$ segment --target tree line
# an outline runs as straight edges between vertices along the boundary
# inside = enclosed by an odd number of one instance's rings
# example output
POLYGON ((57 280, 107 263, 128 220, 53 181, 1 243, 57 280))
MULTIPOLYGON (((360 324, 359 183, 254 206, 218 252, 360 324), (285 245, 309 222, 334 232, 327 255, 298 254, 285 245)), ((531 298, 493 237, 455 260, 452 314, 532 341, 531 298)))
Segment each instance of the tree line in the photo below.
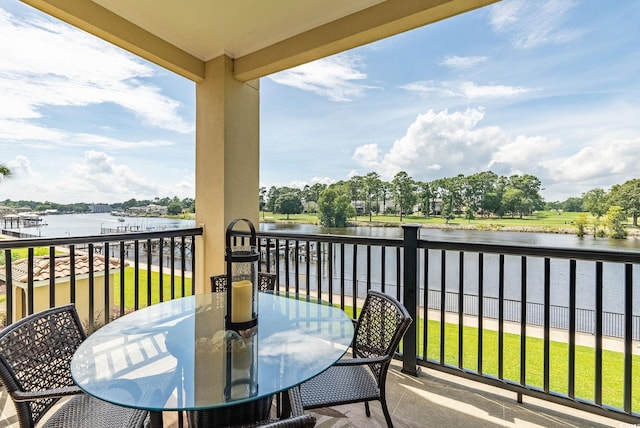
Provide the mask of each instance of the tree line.
POLYGON ((373 215, 382 214, 404 216, 418 212, 425 216, 439 216, 448 221, 456 217, 462 217, 469 220, 479 217, 519 217, 528 216, 539 210, 552 209, 576 212, 590 212, 597 220, 606 215, 614 206, 619 212, 618 217, 628 216, 633 218, 633 225, 637 227, 637 221, 640 214, 640 179, 633 179, 619 185, 615 185, 607 192, 601 188, 592 189, 578 197, 572 197, 562 202, 545 202, 541 195, 541 180, 530 174, 500 176, 491 171, 437 179, 430 182, 415 180, 404 171, 399 171, 389 183, 381 179, 378 173, 372 172, 328 185, 317 183, 301 189, 287 186, 266 188, 262 187, 259 192, 260 210, 289 215, 305 212, 317 213, 321 224, 331 227, 345 226, 350 218, 360 215, 369 216, 370 222, 373 215))
MULTIPOLYGON (((177 215, 183 213, 195 213, 195 200, 192 198, 185 198, 181 199, 176 196, 172 198, 167 197, 159 198, 138 200, 133 198, 123 202, 108 204, 97 204, 100 205, 108 205, 112 211, 125 211, 130 208, 135 207, 144 207, 153 204, 167 207, 167 213, 171 215, 177 215)), ((92 211, 92 204, 83 202, 68 204, 64 204, 47 201, 43 202, 24 200, 14 201, 8 199, 0 201, 0 205, 16 209, 26 207, 35 212, 43 212, 47 210, 56 210, 61 213, 88 213, 92 211)))
POLYGON ((401 220, 406 215, 420 212, 426 216, 441 216, 447 220, 460 216, 470 219, 480 216, 493 216, 502 217, 506 215, 523 217, 544 208, 544 201, 540 194, 541 182, 537 177, 528 174, 507 176, 500 176, 490 171, 478 173, 467 176, 460 174, 454 177, 442 178, 428 182, 413 179, 404 171, 399 171, 389 183, 381 179, 379 173, 373 172, 328 185, 318 183, 303 188, 281 187, 261 188, 259 193, 261 209, 276 213, 289 214, 308 212, 317 212, 322 224, 328 226, 344 226, 349 218, 359 215, 368 215, 370 220, 375 214, 399 215, 401 220))

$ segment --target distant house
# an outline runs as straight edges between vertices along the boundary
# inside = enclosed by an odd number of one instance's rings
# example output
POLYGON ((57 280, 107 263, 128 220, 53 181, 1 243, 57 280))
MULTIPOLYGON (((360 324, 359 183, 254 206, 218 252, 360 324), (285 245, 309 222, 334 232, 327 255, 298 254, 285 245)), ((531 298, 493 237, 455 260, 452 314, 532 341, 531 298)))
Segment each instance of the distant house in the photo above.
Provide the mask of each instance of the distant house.
POLYGON ((167 207, 165 206, 154 204, 150 204, 143 207, 132 207, 127 210, 127 214, 131 216, 147 216, 145 215, 154 216, 167 215, 167 207))
POLYGON ((0 216, 7 214, 10 214, 15 213, 15 209, 14 208, 0 205, 0 216))
POLYGON ((146 207, 147 209, 147 214, 154 215, 166 215, 167 213, 167 206, 164 206, 155 204, 151 204, 146 207))
POLYGON ((92 204, 89 206, 90 212, 95 213, 107 213, 111 211, 111 209, 110 205, 106 204, 92 204))
MULTIPOLYGON (((111 312, 113 308, 113 292, 110 293, 108 304, 105 308, 105 275, 108 275, 108 289, 113 291, 113 275, 119 272, 121 261, 117 258, 106 258, 102 255, 94 254, 93 259, 94 295, 93 304, 96 317, 104 317, 105 310, 111 312)), ((80 253, 75 255, 75 306, 82 321, 87 322, 89 318, 89 255, 80 253)), ((50 307, 49 302, 50 276, 50 256, 45 256, 34 257, 33 276, 33 297, 34 313, 50 307)), ((27 316, 27 306, 29 297, 28 280, 28 259, 24 258, 11 263, 12 281, 14 296, 14 302, 13 311, 16 320, 27 316)), ((71 287, 71 261, 69 255, 59 255, 54 258, 55 286, 55 307, 70 303, 71 287)), ((0 269, 0 284, 6 285, 6 274, 5 269, 0 269)))
POLYGON ((128 215, 135 216, 139 216, 146 215, 147 211, 147 207, 129 207, 126 212, 128 215))

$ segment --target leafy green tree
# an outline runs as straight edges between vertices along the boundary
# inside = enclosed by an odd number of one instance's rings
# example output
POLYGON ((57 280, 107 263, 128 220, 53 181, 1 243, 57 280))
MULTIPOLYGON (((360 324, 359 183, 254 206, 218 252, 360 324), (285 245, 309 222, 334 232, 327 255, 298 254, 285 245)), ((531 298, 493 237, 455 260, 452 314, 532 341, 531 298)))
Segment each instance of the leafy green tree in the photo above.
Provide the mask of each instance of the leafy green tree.
POLYGON ((586 231, 586 227, 588 223, 587 216, 587 215, 583 213, 584 214, 579 214, 577 218, 575 219, 574 223, 576 227, 576 233, 578 237, 582 237, 585 235, 586 231))
POLYGON ((435 195, 431 188, 430 183, 421 181, 416 181, 417 193, 417 197, 418 201, 421 205, 421 209, 422 213, 425 217, 429 215, 432 211, 432 202, 435 198, 435 195))
POLYGON ((626 214, 632 217, 633 226, 638 227, 638 216, 640 216, 640 179, 632 179, 620 185, 613 185, 609 194, 611 204, 621 206, 626 212, 626 214))
POLYGON ((175 198, 168 204, 167 209, 167 213, 170 215, 178 215, 182 213, 183 209, 183 207, 181 201, 177 200, 177 198, 175 198))
POLYGON ((275 212, 285 214, 287 215, 287 220, 289 220, 290 214, 297 214, 302 213, 303 207, 301 199, 301 195, 299 192, 291 191, 287 191, 283 193, 280 193, 275 203, 275 212))
POLYGON ((610 237, 617 239, 621 239, 626 238, 627 232, 624 226, 627 220, 626 214, 623 208, 619 206, 615 205, 609 208, 606 214, 606 224, 609 230, 610 237))
POLYGON ((512 206, 512 214, 514 211, 519 213, 520 219, 524 215, 530 215, 533 211, 542 209, 544 206, 543 200, 540 194, 541 182, 537 177, 527 174, 522 175, 514 175, 509 178, 507 187, 510 188, 519 190, 520 194, 517 206, 512 206))
POLYGON ((554 208, 558 209, 560 208, 567 212, 581 212, 585 209, 584 206, 583 199, 578 197, 570 197, 565 201, 559 204, 559 206, 554 208))
POLYGON ((455 217, 454 211, 451 203, 450 199, 446 198, 448 199, 443 200, 442 210, 441 213, 441 217, 445 219, 445 223, 449 225, 449 221, 454 219, 455 217))
POLYGON ((182 199, 181 203, 183 207, 183 211, 190 213, 195 213, 195 200, 192 198, 187 197, 182 199))
POLYGON ((275 204, 278 197, 280 193, 280 188, 279 190, 276 186, 272 186, 269 190, 267 195, 267 199, 266 203, 267 211, 274 212, 275 212, 275 204))
POLYGON ((505 208, 507 212, 511 212, 512 219, 518 212, 522 218, 521 206, 522 206, 523 193, 520 189, 512 188, 507 188, 503 196, 502 201, 505 208))
POLYGON ((321 193, 318 202, 318 215, 321 225, 328 227, 346 227, 348 218, 355 216, 355 209, 352 205, 349 197, 346 193, 339 191, 335 186, 326 189, 321 193))
POLYGON ((490 197, 494 193, 497 185, 498 176, 494 173, 490 171, 484 171, 486 172, 476 173, 466 178, 466 183, 464 187, 464 200, 466 205, 474 210, 474 212, 483 211, 491 211, 486 209, 489 205, 487 198, 490 197))
MULTIPOLYGON (((352 204, 354 206, 357 220, 358 210, 357 208, 359 204, 365 200, 364 187, 364 177, 356 175, 350 178, 346 183, 347 188, 349 193, 352 204)), ((365 207, 362 207, 364 212, 365 207)))
POLYGON ((400 209, 400 221, 402 222, 403 213, 411 213, 416 202, 416 185, 414 180, 404 171, 399 171, 394 177, 391 184, 393 195, 394 195, 395 203, 400 209))
POLYGON ((12 176, 12 172, 5 164, 1 163, 0 164, 0 181, 4 179, 9 178, 12 176))
POLYGON ((585 209, 593 215, 596 219, 600 219, 606 213, 608 209, 608 205, 607 196, 605 192, 602 188, 596 188, 582 194, 583 208, 585 209))
POLYGON ((372 222, 372 212, 374 209, 373 204, 373 200, 380 191, 381 186, 382 182, 378 173, 374 172, 370 172, 365 176, 363 177, 364 193, 366 200, 365 210, 369 213, 369 221, 372 222))

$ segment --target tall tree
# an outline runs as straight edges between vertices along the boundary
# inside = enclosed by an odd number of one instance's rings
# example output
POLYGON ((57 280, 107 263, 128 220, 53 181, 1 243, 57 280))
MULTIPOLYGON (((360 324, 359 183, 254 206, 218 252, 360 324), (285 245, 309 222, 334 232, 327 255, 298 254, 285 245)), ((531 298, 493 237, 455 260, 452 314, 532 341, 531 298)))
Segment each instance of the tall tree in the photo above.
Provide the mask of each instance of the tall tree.
POLYGON ((404 171, 399 171, 394 177, 391 184, 396 206, 397 205, 400 209, 400 221, 402 222, 403 213, 409 213, 413 211, 413 207, 416 202, 416 185, 414 180, 404 171))
POLYGON ((633 218, 633 226, 638 227, 638 216, 640 216, 640 179, 635 179, 629 180, 621 185, 613 185, 609 194, 610 198, 610 203, 621 206, 627 214, 633 218))
POLYGON ((364 201, 364 177, 356 175, 350 178, 347 183, 347 187, 349 191, 351 202, 355 209, 356 215, 356 219, 357 221, 358 210, 359 206, 362 206, 362 211, 364 214, 365 207, 362 205, 364 201))
POLYGON ((8 178, 12 176, 12 172, 5 164, 1 163, 0 164, 0 180, 3 179, 8 178))
POLYGON ((627 216, 624 210, 621 206, 614 205, 609 208, 606 214, 606 224, 609 230, 610 237, 617 239, 622 239, 627 236, 627 232, 624 227, 624 224, 627 220, 627 216))
POLYGON ((607 212, 608 208, 607 196, 605 192, 602 188, 596 188, 582 194, 582 203, 584 208, 588 211, 595 217, 599 219, 607 212))
POLYGON ((298 214, 302 212, 303 208, 300 192, 290 191, 286 191, 279 194, 274 206, 275 208, 275 212, 287 215, 287 220, 289 220, 290 214, 298 214))
POLYGON ((350 201, 350 197, 337 186, 332 186, 325 190, 321 193, 318 202, 318 216, 321 224, 327 227, 346 227, 348 218, 355 216, 355 210, 350 201))
POLYGON ((369 221, 372 222, 372 212, 374 209, 372 201, 380 191, 381 186, 382 182, 378 173, 374 172, 371 172, 363 177, 364 191, 366 202, 365 208, 369 215, 369 221))

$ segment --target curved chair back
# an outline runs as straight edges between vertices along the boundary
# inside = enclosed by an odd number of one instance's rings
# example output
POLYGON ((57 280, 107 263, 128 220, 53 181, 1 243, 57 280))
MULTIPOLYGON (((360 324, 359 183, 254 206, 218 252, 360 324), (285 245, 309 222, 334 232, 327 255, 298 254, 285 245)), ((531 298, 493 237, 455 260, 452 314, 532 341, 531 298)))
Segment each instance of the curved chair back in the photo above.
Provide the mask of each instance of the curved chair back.
POLYGON ((74 353, 86 336, 73 304, 45 310, 22 319, 0 331, 0 378, 14 402, 20 427, 34 426, 51 407, 57 402, 60 398, 46 398, 29 401, 19 401, 21 394, 33 394, 41 391, 72 386, 74 385, 70 370, 70 363, 74 353))
MULTIPOLYGON (((259 284, 258 285, 258 290, 261 292, 273 292, 275 289, 276 275, 272 273, 263 272, 259 272, 258 275, 259 284)), ((211 292, 223 292, 227 290, 227 277, 224 273, 220 275, 216 275, 211 277, 211 292)))
POLYGON ((411 317, 405 307, 394 298, 386 294, 370 290, 367 295, 364 305, 359 316, 354 335, 353 349, 354 357, 366 358, 379 357, 385 358, 383 363, 371 364, 370 367, 378 378, 386 374, 385 366, 389 365, 401 340, 412 321, 411 317))

